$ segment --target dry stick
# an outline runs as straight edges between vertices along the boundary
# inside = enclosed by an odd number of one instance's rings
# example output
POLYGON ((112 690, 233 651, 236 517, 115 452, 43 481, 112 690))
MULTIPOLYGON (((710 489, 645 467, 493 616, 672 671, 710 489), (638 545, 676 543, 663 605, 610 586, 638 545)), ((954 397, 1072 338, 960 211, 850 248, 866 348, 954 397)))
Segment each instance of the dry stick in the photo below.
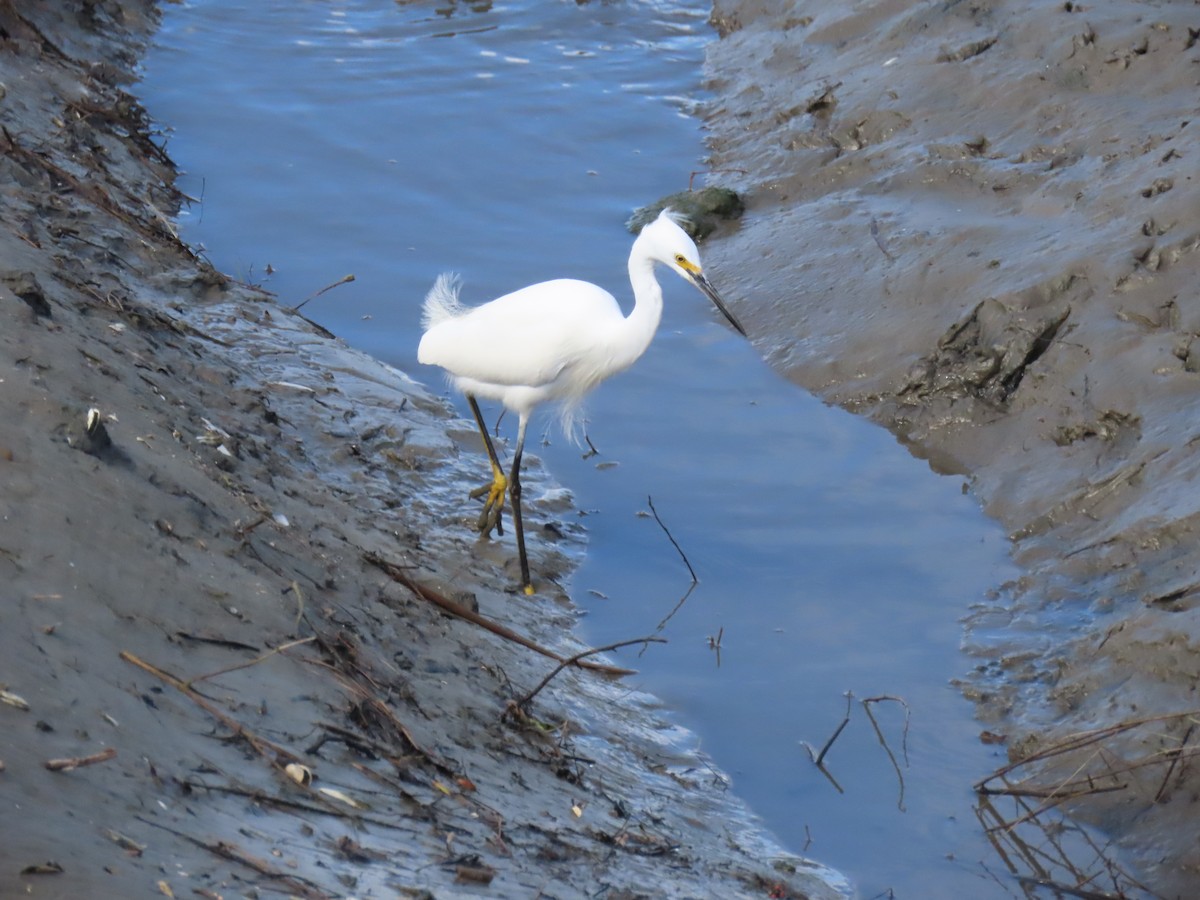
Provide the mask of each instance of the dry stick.
POLYGON ((853 697, 852 692, 846 691, 847 711, 842 721, 836 728, 833 733, 818 753, 814 755, 812 746, 804 741, 800 742, 809 754, 815 765, 839 793, 844 794, 844 790, 832 773, 824 766, 823 762, 825 755, 850 721, 850 710, 853 697))
MULTIPOLYGON (((313 660, 310 664, 327 669, 350 692, 358 697, 361 704, 367 706, 382 719, 388 722, 404 740, 412 750, 440 771, 451 776, 456 776, 460 773, 447 762, 439 758, 432 752, 421 746, 415 739, 408 728, 399 719, 388 705, 369 692, 346 672, 325 662, 313 660)), ((361 668, 351 663, 359 677, 371 683, 371 687, 378 691, 382 689, 361 668)), ((322 727, 342 734, 353 735, 349 730, 323 723, 322 727)), ((399 767, 399 763, 395 761, 388 752, 383 755, 399 767)))
MULTIPOLYGON (((1026 808, 1029 812, 1005 826, 1009 831, 1025 821, 1035 819, 1043 813, 1075 797, 1105 792, 1111 790, 1122 790, 1128 785, 1119 785, 1107 788, 1096 788, 1090 775, 1078 781, 1073 780, 1089 763, 1093 759, 1100 755, 1102 748, 1098 748, 1095 752, 1076 766, 1075 770, 1048 793, 1044 795, 1043 802, 1033 809, 1026 808), (1088 783, 1088 789, 1071 793, 1063 793, 1063 788, 1084 782, 1088 783)), ((1025 804, 1019 798, 1017 803, 1025 804)))
POLYGON ((291 584, 291 589, 297 597, 297 612, 295 626, 298 629, 302 620, 304 619, 305 607, 305 603, 303 594, 297 581, 293 580, 291 584))
POLYGON ((988 783, 997 779, 1002 779, 1016 769, 1034 762, 1038 762, 1073 751, 1140 726, 1187 717, 1200 717, 1200 710, 1188 710, 1188 711, 1159 715, 1121 722, 1114 725, 1075 734, 1024 759, 1005 765, 975 784, 974 789, 978 794, 1005 793, 1003 789, 994 789, 987 787, 988 783))
POLYGON ((1074 782, 1063 782, 1053 787, 1039 788, 1024 788, 1017 786, 1004 790, 993 790, 981 796, 1005 796, 1038 799, 1056 798, 1061 801, 1089 795, 1124 790, 1127 785, 1121 784, 1106 786, 1097 786, 1089 776, 1074 782))
POLYGON ((851 705, 853 698, 853 693, 848 690, 846 694, 847 704, 847 709, 843 721, 842 721, 814 759, 815 764, 819 767, 823 767, 823 760, 826 754, 836 740, 849 722, 851 705))
MULTIPOLYGON (((389 562, 374 552, 368 551, 362 555, 365 561, 381 569, 394 580, 406 587, 420 598, 435 605, 453 615, 484 628, 505 639, 511 641, 558 662, 565 661, 561 655, 538 644, 526 637, 451 600, 439 592, 412 579, 401 567, 389 562)), ((579 660, 573 664, 586 669, 613 676, 622 676, 636 674, 635 670, 579 660)))
POLYGON ((177 689, 233 733, 243 738, 261 755, 266 758, 277 768, 281 768, 280 758, 289 762, 304 762, 301 758, 284 748, 254 734, 234 719, 220 710, 181 679, 153 665, 142 660, 128 651, 118 653, 121 659, 142 669, 177 689), (275 759, 270 758, 271 753, 275 755, 275 759))
POLYGON ((652 497, 648 495, 647 500, 651 511, 655 519, 679 554, 688 570, 694 584, 698 583, 698 579, 686 555, 669 531, 658 514, 653 503, 652 497))
MULTIPOLYGON (((1129 785, 1124 784, 1106 788, 1100 788, 1048 797, 1044 802, 1033 808, 1022 804, 1027 811, 1017 818, 1000 824, 995 827, 1010 833, 1019 826, 1027 822, 1036 820, 1043 814, 1061 804, 1080 797, 1090 796, 1100 793, 1120 791, 1126 789, 1129 785)), ((1015 800, 1022 801, 1022 797, 1013 794, 1015 800)))
MULTIPOLYGON (((1020 835, 1013 831, 1003 831, 1004 835, 1015 854, 1014 861, 1010 863, 1010 872, 1015 876, 1019 874, 1018 864, 1023 864, 1032 872, 1040 874, 1047 874, 1039 859, 1038 855, 1020 835)), ((991 806, 995 818, 1000 824, 992 827, 988 834, 993 833, 1004 826, 1004 817, 991 806)), ((1023 806, 1018 799, 1017 804, 1023 806)))
POLYGON ((1169 781, 1177 763, 1183 754, 1182 752, 1193 732, 1195 725, 1194 723, 1189 725, 1181 742, 1179 747, 1172 754, 1171 762, 1160 786, 1154 797, 1154 802, 1157 803, 1161 802, 1169 781))
POLYGON ((1106 891, 1099 892, 1073 887, 1051 878, 1017 875, 1016 879, 1022 886, 1047 888, 1057 894, 1062 894, 1086 900, 1114 900, 1122 895, 1115 895, 1106 891))
MULTIPOLYGON (((905 719, 902 734, 902 753, 905 760, 905 765, 908 766, 909 762, 907 750, 907 737, 910 727, 911 711, 905 700, 901 697, 889 695, 883 695, 879 696, 867 698, 861 701, 869 716, 870 714, 869 704, 886 701, 899 703, 905 709, 905 719)), ((874 719, 872 715, 872 721, 874 725, 874 719)))
POLYGON ((88 756, 54 759, 49 760, 44 763, 44 767, 51 771, 69 771, 81 767, 100 763, 113 759, 117 754, 116 748, 107 748, 107 749, 88 756))
POLYGON ((1035 864, 1038 876, 1048 881, 1055 881, 1053 873, 1056 869, 1066 871, 1076 879, 1076 887, 1081 887, 1088 880, 1072 861, 1069 855, 1063 848, 1060 836, 1066 829, 1061 829, 1038 822, 1037 826, 1045 840, 1034 843, 1024 842, 1025 848, 1025 856, 1035 864))
MULTIPOLYGON (((1044 826, 1038 826, 1058 851, 1061 860, 1053 860, 1043 852, 1032 847, 1014 831, 1007 830, 1004 818, 995 808, 990 799, 984 795, 975 811, 978 820, 988 840, 1013 877, 1025 883, 1053 887, 1076 896, 1089 896, 1112 897, 1112 893, 1092 895, 1080 892, 1084 883, 1094 880, 1095 876, 1087 876, 1070 859, 1061 845, 1044 826), (1075 886, 1065 886, 1053 878, 1041 861, 1042 856, 1052 864, 1060 866, 1076 878, 1075 886), (1018 858, 1035 874, 1031 876, 1020 874, 1017 864, 996 836, 1003 831, 1010 847, 1019 854, 1018 858)), ((1118 867, 1114 871, 1112 861, 1107 857, 1104 850, 1098 847, 1085 832, 1080 832, 1095 854, 1097 859, 1105 863, 1119 890, 1116 878, 1121 877, 1131 884, 1142 888, 1128 873, 1118 867)))
MULTIPOLYGON (((1126 885, 1136 887, 1147 896, 1159 897, 1115 861, 1109 857, 1108 852, 1115 840, 1109 842, 1103 847, 1098 845, 1087 831, 1082 829, 1076 829, 1079 834, 1096 855, 1096 859, 1104 864, 1108 875, 1112 880, 1114 888, 1118 891, 1123 891, 1119 879, 1124 879, 1126 885)), ((1072 866, 1072 874, 1076 874, 1074 868, 1072 866)), ((1095 876, 1086 880, 1095 880, 1095 876)))
POLYGON ((656 634, 662 631, 666 625, 682 607, 686 602, 698 584, 698 579, 686 555, 658 514, 653 502, 652 497, 648 495, 647 500, 651 511, 655 520, 666 535, 679 554, 688 570, 692 580, 688 589, 675 606, 658 624, 655 630, 656 634))
POLYGON ((233 785, 214 785, 199 781, 183 779, 178 784, 193 790, 227 794, 248 798, 259 804, 297 811, 317 815, 326 815, 353 820, 357 823, 366 823, 397 830, 410 830, 410 826, 399 820, 393 821, 339 809, 335 807, 320 806, 264 793, 260 790, 233 785))
POLYGON ((277 870, 264 861, 251 856, 225 841, 211 843, 138 814, 135 818, 143 823, 168 832, 220 857, 246 866, 263 876, 278 881, 297 896, 309 900, 330 900, 330 895, 326 894, 313 882, 302 877, 277 870))
POLYGON ((895 257, 888 251, 880 234, 879 227, 877 219, 872 218, 870 225, 870 233, 879 249, 889 261, 894 261, 895 257))
MULTIPOLYGON (((1074 878, 1074 884, 1069 887, 1072 893, 1081 891, 1088 882, 1094 881, 1097 876, 1089 876, 1075 864, 1062 844, 1061 835, 1066 829, 1058 829, 1058 822, 1048 825, 1038 822, 1037 827, 1043 839, 1033 844, 1022 839, 1013 832, 1009 832, 1009 837, 1019 848, 1033 875, 1025 876, 1013 873, 1018 880, 1033 883, 1043 883, 1048 886, 1059 886, 1060 882, 1053 876, 1056 869, 1066 872, 1074 878), (1047 846, 1055 850, 1053 854, 1046 850, 1047 846)), ((1100 861, 1109 862, 1093 842, 1087 841, 1100 861)), ((1023 801, 1018 800, 1018 805, 1032 813, 1023 801)), ((1074 828, 1075 832, 1087 839, 1086 832, 1074 828)), ((1119 893, 1119 897, 1124 897, 1125 893, 1119 893)))
POLYGON ((717 668, 721 666, 721 643, 723 636, 723 626, 721 626, 715 638, 710 635, 707 640, 710 649, 715 651, 717 668))
MULTIPOLYGON (((996 809, 989 797, 983 796, 974 809, 975 815, 982 829, 985 836, 995 851, 997 855, 1008 869, 1010 874, 1014 875, 1018 874, 1018 869, 1005 850, 997 833, 1000 829, 1004 821, 1001 815, 996 809), (993 820, 998 824, 993 826, 989 824, 989 820, 993 820)), ((1009 834, 1010 840, 1016 836, 1009 834)))
POLYGON ((303 791, 329 810, 340 815, 345 812, 312 789, 297 783, 285 771, 285 762, 303 763, 304 759, 281 746, 257 735, 232 717, 224 713, 181 679, 139 658, 128 651, 118 653, 121 659, 142 669, 174 687, 190 699, 235 735, 242 738, 280 774, 288 783, 303 791))
POLYGON ((348 274, 342 278, 320 289, 309 296, 296 306, 292 308, 292 312, 297 312, 310 301, 334 288, 344 284, 356 281, 356 276, 352 274, 348 274))
POLYGON ((305 638, 291 641, 274 648, 252 660, 234 665, 203 675, 191 679, 187 684, 192 685, 231 672, 257 665, 275 655, 299 645, 310 643, 316 640, 315 635, 305 638))
POLYGON ((909 726, 910 710, 907 704, 902 698, 890 696, 866 698, 861 702, 881 745, 884 749, 896 772, 899 783, 898 809, 902 812, 906 811, 904 803, 905 789, 905 784, 901 769, 884 736, 873 714, 870 704, 885 701, 899 702, 905 708, 905 722, 902 737, 902 750, 907 767, 908 763, 907 752, 907 735, 909 726))
POLYGON ((542 679, 538 686, 516 703, 523 710, 544 687, 566 667, 577 664, 581 659, 594 654, 612 651, 627 646, 638 644, 647 645, 652 642, 657 643, 667 643, 665 639, 651 636, 626 640, 599 647, 588 649, 561 661, 558 666, 542 679))
POLYGON ((1095 855, 1095 859, 1103 864, 1117 894, 1089 891, 1084 886, 1097 880, 1101 873, 1089 875, 1073 862, 1062 844, 1059 831, 1048 828, 1039 823, 1039 827, 1046 838, 1046 842, 1057 852, 1053 857, 1040 847, 1029 847, 1029 856, 1045 859, 1050 867, 1057 867, 1071 875, 1075 880, 1074 885, 1064 885, 1052 876, 1051 870, 1042 865, 1032 866, 1041 874, 1037 877, 1015 875, 1018 881, 1050 887, 1073 896, 1088 898, 1110 898, 1115 896, 1126 897, 1119 880, 1123 878, 1133 885, 1146 890, 1108 857, 1106 851, 1098 846, 1084 830, 1078 831, 1095 855))
MULTIPOLYGON (((1100 793, 1120 791, 1128 787, 1128 783, 1118 783, 1107 786, 1096 786, 1096 778, 1110 778, 1115 781, 1118 775, 1128 773, 1140 768, 1160 762, 1157 753, 1133 762, 1119 769, 1114 769, 1110 763, 1108 772, 1098 776, 1087 774, 1076 780, 1070 780, 1082 771, 1092 759, 1103 755, 1104 750, 1102 746, 1082 762, 1062 781, 1050 788, 1028 788, 1008 786, 1004 788, 976 788, 981 795, 999 794, 1017 797, 1025 796, 1043 798, 1045 802, 1025 816, 1011 823, 1006 827, 1013 828, 1031 818, 1035 818, 1043 812, 1068 800, 1100 793)), ((1183 745, 1168 752, 1174 760, 1182 756, 1187 759, 1200 754, 1200 748, 1192 748, 1193 752, 1185 753, 1183 745)), ((1079 742, 1077 746, 1086 746, 1088 742, 1079 742)), ((1004 773, 1001 778, 1006 780, 1004 773)))
POLYGON ((1101 793, 1123 791, 1129 784, 1118 784, 1106 787, 1097 787, 1088 779, 1089 786, 1085 789, 1064 792, 1062 787, 1084 782, 1064 782, 1047 793, 1013 793, 1009 794, 1026 812, 1017 818, 1003 824, 1003 828, 1010 833, 1016 828, 1028 821, 1035 821, 1044 813, 1068 801, 1081 797, 1090 796, 1101 793), (1032 808, 1023 801, 1026 796, 1032 799, 1041 799, 1042 803, 1032 808))
POLYGON ((190 257, 194 257, 193 251, 182 242, 178 236, 160 224, 158 228, 139 218, 130 210, 124 207, 99 185, 80 180, 48 158, 17 143, 7 128, 0 127, 0 135, 3 139, 0 149, 7 154, 37 166, 66 186, 77 196, 143 234, 152 237, 171 236, 177 248, 181 249, 190 257))

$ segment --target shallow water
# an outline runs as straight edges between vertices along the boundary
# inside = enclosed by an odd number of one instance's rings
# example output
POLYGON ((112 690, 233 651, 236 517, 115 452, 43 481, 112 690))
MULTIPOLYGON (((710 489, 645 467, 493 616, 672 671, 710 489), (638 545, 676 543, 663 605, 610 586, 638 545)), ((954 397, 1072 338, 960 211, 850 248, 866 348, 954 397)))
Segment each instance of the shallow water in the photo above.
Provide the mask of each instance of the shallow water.
MULTIPOLYGON (((682 559, 649 511, 648 497, 701 580, 661 633, 670 643, 622 656, 642 671, 636 683, 661 697, 786 845, 847 872, 866 898, 891 888, 901 897, 1009 896, 979 864, 999 869, 973 820, 969 783, 1000 763, 998 752, 980 745, 970 706, 949 683, 970 664, 958 651, 966 608, 1010 575, 1004 538, 962 492, 960 480, 937 477, 880 429, 817 402, 778 377, 683 283, 669 283, 663 327, 647 355, 628 373, 601 387, 589 405, 589 433, 601 455, 587 460, 542 419, 549 442, 532 448, 574 494, 591 538, 587 559, 571 581, 589 639, 599 644, 652 633, 692 581, 682 559), (846 693, 903 698, 912 717, 906 735, 902 705, 887 700, 872 707, 903 776, 903 786, 860 705, 826 759, 844 794, 811 765, 802 740, 820 748, 845 715, 846 693), (708 641, 720 634, 720 660, 708 641)), ((465 276, 464 300, 474 303, 535 280, 564 276, 595 280, 626 299, 624 221, 634 207, 681 188, 703 163, 703 134, 689 112, 698 93, 708 7, 677 2, 459 4, 336 2, 269 5, 224 0, 165 7, 164 27, 146 62, 141 94, 155 119, 171 129, 168 149, 185 171, 180 186, 199 200, 181 219, 184 236, 234 277, 262 283, 291 305, 350 272, 357 280, 310 301, 304 312, 355 345, 436 385, 441 376, 415 362, 422 297, 439 270, 456 269, 465 276)), ((757 298, 729 296, 735 312, 757 298)))

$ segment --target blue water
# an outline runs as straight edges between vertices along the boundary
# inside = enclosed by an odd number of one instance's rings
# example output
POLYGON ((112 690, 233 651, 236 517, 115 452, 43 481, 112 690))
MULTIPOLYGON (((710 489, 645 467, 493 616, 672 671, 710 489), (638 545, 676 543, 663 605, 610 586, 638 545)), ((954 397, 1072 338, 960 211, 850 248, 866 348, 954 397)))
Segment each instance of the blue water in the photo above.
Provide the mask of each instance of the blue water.
MULTIPOLYGON (((966 670, 958 618, 1010 572, 1005 541, 953 479, 936 476, 880 429, 818 402, 774 374, 696 292, 669 276, 663 325, 648 354, 629 372, 604 385, 589 404, 588 432, 601 454, 585 461, 545 420, 534 424, 529 447, 574 494, 589 533, 589 555, 571 583, 588 638, 598 644, 651 633, 684 594, 692 579, 649 508, 648 496, 701 580, 662 632, 670 643, 621 657, 641 670, 636 683, 661 697, 786 845, 848 873, 866 898, 892 888, 899 897, 1009 896, 980 866, 992 853, 972 820, 970 783, 1002 762, 978 741, 970 706, 948 682, 966 670), (904 777, 902 809, 898 776, 859 705, 826 761, 844 794, 811 765, 802 740, 820 748, 846 713, 845 693, 901 697, 912 715, 903 760, 904 706, 888 700, 873 707, 904 777)), ((168 136, 184 190, 199 200, 181 217, 182 234, 226 273, 268 287, 291 305, 351 272, 357 280, 312 300, 304 311, 351 343, 439 387, 442 376, 415 363, 421 300, 436 274, 448 268, 463 273, 465 301, 475 303, 531 282, 554 277, 584 277, 628 298, 624 264, 631 238, 622 225, 634 207, 685 187, 704 161, 703 131, 695 117, 709 8, 686 2, 401 3, 361 0, 266 4, 242 0, 165 4, 163 29, 145 62, 140 94, 168 136)), ((737 312, 760 300, 735 291, 739 272, 708 272, 737 312)))

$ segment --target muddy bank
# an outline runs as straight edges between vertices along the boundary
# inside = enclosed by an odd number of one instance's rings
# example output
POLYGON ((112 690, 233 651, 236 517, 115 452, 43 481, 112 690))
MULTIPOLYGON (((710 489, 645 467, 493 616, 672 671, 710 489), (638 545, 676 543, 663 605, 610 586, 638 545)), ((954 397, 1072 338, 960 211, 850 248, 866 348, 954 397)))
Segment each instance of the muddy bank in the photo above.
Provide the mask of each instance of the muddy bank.
POLYGON ((1196 418, 1200 400, 1200 168, 1200 20, 1191 4, 1019 2, 923 4, 801 4, 785 13, 755 0, 719 0, 712 18, 724 37, 708 51, 713 167, 747 196, 746 219, 707 253, 731 279, 738 314, 772 363, 806 388, 890 427, 938 471, 966 474, 980 503, 1009 529, 1025 576, 971 611, 966 645, 979 662, 965 686, 993 740, 1006 739, 1011 759, 1032 761, 1012 774, 1051 807, 1068 795, 1070 812, 1105 827, 1140 870, 1116 886, 1134 893, 1136 877, 1166 896, 1190 896, 1200 879, 1196 808, 1200 775, 1190 763, 1200 670, 1200 497, 1192 487, 1200 470, 1196 418), (1070 734, 1108 727, 1075 751, 1062 744, 1070 734))
POLYGON ((585 650, 573 636, 574 610, 551 576, 566 571, 582 540, 545 471, 531 467, 527 493, 556 528, 531 543, 539 596, 516 594, 511 547, 473 541, 461 497, 480 477, 471 428, 408 377, 330 339, 270 297, 216 272, 174 237, 175 176, 131 90, 130 75, 156 20, 149 1, 19 5, 0 0, 0 323, 0 566, 6 593, 0 644, 0 842, 0 894, 7 896, 244 896, 280 892, 295 896, 836 896, 839 876, 783 852, 653 702, 601 673, 569 668, 529 699, 560 658, 585 650), (478 617, 502 622, 542 652, 483 627, 478 617))

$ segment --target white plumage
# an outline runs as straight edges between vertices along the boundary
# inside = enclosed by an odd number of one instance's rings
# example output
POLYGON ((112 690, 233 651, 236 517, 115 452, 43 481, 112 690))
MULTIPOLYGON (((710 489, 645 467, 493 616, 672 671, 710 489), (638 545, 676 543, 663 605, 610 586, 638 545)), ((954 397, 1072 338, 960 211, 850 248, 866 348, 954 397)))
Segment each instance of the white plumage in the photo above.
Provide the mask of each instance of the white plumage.
POLYGON ((506 485, 511 495, 525 592, 532 592, 524 546, 519 497, 519 469, 528 418, 537 406, 549 403, 559 406, 565 431, 571 436, 582 399, 600 382, 632 365, 646 351, 662 317, 662 293, 653 271, 655 264, 665 264, 703 291, 741 334, 746 334, 702 273, 696 245, 666 210, 638 234, 627 262, 636 304, 627 317, 612 294, 591 283, 568 279, 541 282, 475 307, 464 307, 459 300, 460 280, 453 274, 441 274, 425 299, 423 321, 425 331, 418 349, 418 361, 444 368, 457 388, 467 396, 482 434, 493 469, 493 482, 475 494, 489 493, 479 527, 483 533, 502 529, 501 513, 506 485), (506 480, 476 402, 477 396, 497 401, 520 417, 511 478, 506 480))

